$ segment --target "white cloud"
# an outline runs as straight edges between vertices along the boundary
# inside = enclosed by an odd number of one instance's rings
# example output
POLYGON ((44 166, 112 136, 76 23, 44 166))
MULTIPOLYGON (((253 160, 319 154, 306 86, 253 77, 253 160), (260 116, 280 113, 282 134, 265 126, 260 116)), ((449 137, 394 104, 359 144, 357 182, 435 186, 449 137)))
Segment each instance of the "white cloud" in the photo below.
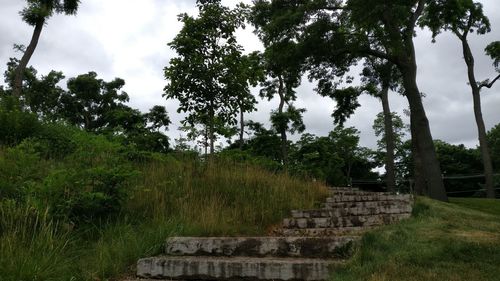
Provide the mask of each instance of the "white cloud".
MULTIPOLYGON (((195 1, 167 0, 87 0, 82 2, 77 17, 57 15, 52 18, 44 30, 38 47, 30 63, 43 74, 51 70, 61 70, 69 77, 94 70, 106 81, 121 76, 126 82, 125 91, 129 93, 132 106, 146 110, 156 104, 166 105, 175 124, 169 134, 175 139, 180 133, 174 129, 184 116, 176 113, 177 105, 176 101, 166 101, 162 96, 164 86, 163 69, 175 54, 167 45, 182 27, 176 17, 181 12, 196 13, 195 1)), ((434 137, 455 143, 463 143, 475 147, 477 140, 470 91, 466 82, 466 72, 458 40, 448 33, 440 35, 436 44, 432 44, 429 31, 419 31, 416 43, 419 72, 418 80, 421 90, 427 94, 424 101, 434 137)), ((33 29, 21 21, 18 13, 25 1, 13 0, 3 0, 0 15, 0 72, 4 72, 7 59, 15 54, 11 47, 15 43, 27 44, 33 29)), ((305 79, 298 91, 297 106, 308 108, 304 118, 309 132, 325 136, 333 127, 331 116, 335 103, 313 93, 314 86, 305 79)), ((500 30, 494 29, 500 25, 500 13, 495 0, 482 1, 494 31, 484 36, 471 36, 471 45, 476 58, 478 80, 493 77, 494 71, 491 62, 484 54, 483 49, 489 42, 500 39, 500 30)), ((366 96, 360 99, 362 106, 346 124, 362 131, 361 145, 374 147, 376 142, 371 127, 376 114, 381 111, 379 100, 366 96)), ((500 88, 497 84, 494 88, 483 92, 483 112, 488 129, 500 122, 498 107, 500 103, 500 88)), ((250 28, 238 31, 238 39, 248 52, 262 49, 262 45, 250 28)), ((259 111, 248 115, 254 120, 268 123, 270 110, 276 107, 276 101, 267 102, 259 99, 259 111)), ((391 97, 391 108, 401 114, 408 104, 404 98, 394 93, 391 97)), ((223 0, 224 4, 234 6, 237 1, 223 0)))

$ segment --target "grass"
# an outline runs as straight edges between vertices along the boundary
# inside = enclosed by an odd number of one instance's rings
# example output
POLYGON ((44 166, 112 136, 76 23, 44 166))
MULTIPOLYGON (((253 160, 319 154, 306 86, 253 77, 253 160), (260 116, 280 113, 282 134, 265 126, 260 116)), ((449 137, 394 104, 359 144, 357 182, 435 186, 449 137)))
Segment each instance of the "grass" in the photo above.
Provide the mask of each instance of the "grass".
POLYGON ((0 281, 114 280, 131 271, 130 267, 138 258, 157 254, 166 237, 176 235, 204 236, 209 235, 262 235, 288 215, 291 209, 311 208, 327 196, 327 188, 319 183, 306 182, 281 174, 272 173, 254 166, 223 160, 215 160, 205 163, 189 159, 176 159, 172 157, 162 157, 135 166, 139 174, 132 181, 128 197, 120 214, 108 221, 96 223, 79 228, 65 222, 56 222, 49 217, 48 213, 10 200, 0 200, 0 281))
POLYGON ((452 199, 450 203, 443 203, 424 198, 418 198, 414 211, 414 217, 397 225, 387 226, 364 235, 355 256, 344 266, 336 269, 331 280, 368 280, 372 281, 391 280, 413 281, 426 280, 485 280, 497 280, 500 275, 500 216, 499 201, 476 199, 452 199))
POLYGON ((487 213, 494 215, 500 216, 500 201, 496 199, 469 198, 450 198, 450 202, 457 205, 464 207, 487 213))

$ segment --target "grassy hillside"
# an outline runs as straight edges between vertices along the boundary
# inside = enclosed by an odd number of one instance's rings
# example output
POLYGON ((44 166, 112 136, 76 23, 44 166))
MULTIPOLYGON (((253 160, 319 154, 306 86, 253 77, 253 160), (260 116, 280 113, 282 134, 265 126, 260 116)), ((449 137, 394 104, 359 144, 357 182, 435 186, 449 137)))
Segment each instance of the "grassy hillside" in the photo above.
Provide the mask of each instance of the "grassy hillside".
POLYGON ((57 143, 45 141, 41 138, 27 140, 15 147, 0 147, 0 271, 0 281, 66 280, 111 280, 128 271, 130 266, 140 257, 156 254, 166 237, 173 235, 259 235, 288 215, 291 209, 310 208, 327 196, 326 188, 320 184, 302 181, 280 174, 272 173, 254 166, 225 159, 214 159, 207 161, 184 155, 156 155, 146 154, 124 147, 105 138, 65 128, 56 128, 58 141, 64 135, 64 140, 57 143))
POLYGON ((331 279, 336 281, 361 280, 373 281, 390 280, 406 280, 410 281, 439 280, 488 281, 499 280, 500 272, 500 202, 496 200, 470 199, 452 199, 451 203, 443 203, 423 198, 418 198, 414 211, 414 217, 398 225, 388 226, 367 234, 363 237, 355 257, 344 267, 337 269, 331 279))

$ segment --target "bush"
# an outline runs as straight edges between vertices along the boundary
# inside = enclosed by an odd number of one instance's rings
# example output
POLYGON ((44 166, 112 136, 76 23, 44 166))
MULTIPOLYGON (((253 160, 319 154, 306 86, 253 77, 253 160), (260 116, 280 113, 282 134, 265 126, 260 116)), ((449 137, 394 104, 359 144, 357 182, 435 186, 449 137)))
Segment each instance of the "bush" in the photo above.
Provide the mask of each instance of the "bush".
POLYGON ((40 122, 38 120, 36 115, 21 111, 15 110, 6 110, 0 108, 0 145, 4 145, 11 146, 18 144, 24 140, 24 139, 32 137, 39 133, 42 127, 40 122))
POLYGON ((0 150, 0 198, 8 198, 20 201, 26 201, 26 195, 30 193, 30 189, 42 180, 47 174, 50 165, 41 159, 31 144, 27 142, 22 144, 22 146, 0 150))
POLYGON ((68 155, 72 153, 76 150, 77 145, 73 139, 73 137, 78 131, 77 129, 69 126, 58 124, 45 124, 34 139, 38 142, 39 146, 37 151, 43 158, 61 159, 68 155))
POLYGON ((50 175, 46 177, 42 184, 38 195, 43 204, 49 206, 52 215, 57 218, 71 221, 72 223, 91 222, 95 220, 107 219, 119 212, 124 201, 127 197, 127 180, 133 175, 132 171, 127 167, 123 165, 114 168, 102 166, 90 168, 64 169, 53 171, 50 175))

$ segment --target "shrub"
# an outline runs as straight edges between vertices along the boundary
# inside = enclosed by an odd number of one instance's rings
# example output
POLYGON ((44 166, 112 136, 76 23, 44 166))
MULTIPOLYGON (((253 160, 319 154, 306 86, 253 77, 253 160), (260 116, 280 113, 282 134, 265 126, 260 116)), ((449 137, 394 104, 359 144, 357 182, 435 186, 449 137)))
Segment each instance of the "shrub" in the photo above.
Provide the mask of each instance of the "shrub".
POLYGON ((32 137, 40 131, 42 126, 38 120, 36 115, 21 111, 17 110, 6 110, 0 108, 0 144, 3 145, 12 146, 18 144, 27 138, 32 137))
POLYGON ((68 220, 74 223, 89 222, 96 220, 107 219, 118 212, 127 196, 127 181, 134 173, 127 167, 122 165, 114 168, 102 166, 89 168, 65 169, 56 170, 46 177, 40 188, 38 196, 44 205, 49 206, 53 216, 61 219, 68 220))

